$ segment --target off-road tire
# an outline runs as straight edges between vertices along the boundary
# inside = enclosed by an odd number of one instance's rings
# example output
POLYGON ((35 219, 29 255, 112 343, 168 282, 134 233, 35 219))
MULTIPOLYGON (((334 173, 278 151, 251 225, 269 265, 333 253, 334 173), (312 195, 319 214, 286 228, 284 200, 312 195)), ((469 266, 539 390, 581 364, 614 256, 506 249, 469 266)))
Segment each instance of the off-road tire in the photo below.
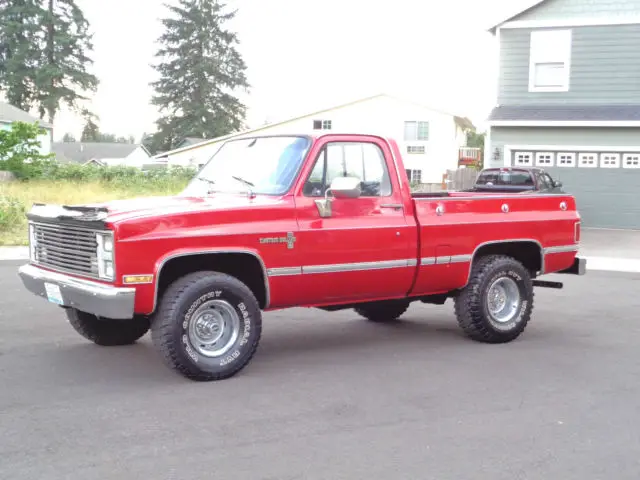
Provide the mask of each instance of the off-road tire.
POLYGON ((150 322, 148 318, 141 316, 135 316, 134 318, 125 320, 107 319, 71 308, 66 308, 66 314, 69 322, 72 326, 80 335, 98 345, 103 346, 119 346, 132 344, 146 334, 150 327, 150 322))
POLYGON ((173 282, 163 294, 157 310, 152 319, 151 334, 153 342, 167 366, 187 378, 196 381, 209 381, 226 379, 235 375, 247 365, 255 354, 261 337, 262 325, 262 316, 258 302, 250 289, 235 277, 222 273, 210 271, 202 271, 189 274, 173 282), (194 317, 199 307, 212 300, 223 300, 238 314, 239 332, 226 354, 216 357, 203 355, 190 338, 189 328, 196 326, 190 324, 198 320, 194 317))
POLYGON ((481 258, 474 262, 469 281, 466 287, 461 290, 454 300, 454 309, 458 323, 467 336, 476 341, 487 343, 505 343, 515 340, 525 329, 531 317, 533 307, 534 293, 530 272, 518 261, 512 257, 500 255, 490 255, 481 258), (500 323, 493 319, 489 312, 488 301, 489 289, 493 282, 501 277, 510 278, 515 281, 520 297, 517 314, 508 323, 500 323))
POLYGON ((388 300, 384 301, 374 302, 368 303, 354 309, 356 313, 372 322, 380 323, 391 322, 396 320, 406 312, 410 304, 411 303, 403 300, 388 300))

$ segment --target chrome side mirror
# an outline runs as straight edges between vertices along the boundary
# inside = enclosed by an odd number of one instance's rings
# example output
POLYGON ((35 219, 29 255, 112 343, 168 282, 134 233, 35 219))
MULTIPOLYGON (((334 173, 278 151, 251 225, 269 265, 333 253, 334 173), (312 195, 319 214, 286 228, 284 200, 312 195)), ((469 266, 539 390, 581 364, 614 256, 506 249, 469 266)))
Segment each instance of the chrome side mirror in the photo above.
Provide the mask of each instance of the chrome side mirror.
POLYGON ((331 203, 334 199, 347 198, 358 198, 361 194, 360 178, 352 177, 337 177, 332 182, 330 186, 325 193, 325 198, 315 200, 315 201, 320 217, 325 218, 331 217, 332 214, 331 203), (330 191, 333 197, 333 198, 328 197, 330 191))

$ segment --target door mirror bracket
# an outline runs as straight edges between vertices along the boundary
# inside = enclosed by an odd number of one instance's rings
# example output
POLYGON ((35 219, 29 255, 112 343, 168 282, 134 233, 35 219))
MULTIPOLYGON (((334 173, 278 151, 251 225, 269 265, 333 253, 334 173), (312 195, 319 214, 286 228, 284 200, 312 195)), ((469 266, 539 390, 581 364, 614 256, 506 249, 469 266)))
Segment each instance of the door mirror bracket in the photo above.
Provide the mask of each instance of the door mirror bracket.
POLYGON ((361 194, 361 184, 360 179, 353 177, 336 177, 332 182, 329 188, 326 190, 324 198, 315 200, 315 203, 321 218, 327 218, 332 216, 332 202, 336 199, 342 199, 358 198, 361 194), (328 196, 331 191, 332 197, 328 196))

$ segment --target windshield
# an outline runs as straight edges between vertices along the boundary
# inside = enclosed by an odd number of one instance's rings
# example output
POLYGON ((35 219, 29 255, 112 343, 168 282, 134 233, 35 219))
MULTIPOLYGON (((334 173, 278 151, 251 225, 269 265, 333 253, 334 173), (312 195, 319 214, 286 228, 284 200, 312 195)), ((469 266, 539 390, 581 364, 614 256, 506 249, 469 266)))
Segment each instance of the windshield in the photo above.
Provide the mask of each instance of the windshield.
POLYGON ((299 170, 310 146, 311 142, 307 137, 270 137, 246 138, 225 142, 183 191, 181 195, 202 196, 216 192, 234 193, 247 192, 275 195, 283 194, 289 189, 299 170))

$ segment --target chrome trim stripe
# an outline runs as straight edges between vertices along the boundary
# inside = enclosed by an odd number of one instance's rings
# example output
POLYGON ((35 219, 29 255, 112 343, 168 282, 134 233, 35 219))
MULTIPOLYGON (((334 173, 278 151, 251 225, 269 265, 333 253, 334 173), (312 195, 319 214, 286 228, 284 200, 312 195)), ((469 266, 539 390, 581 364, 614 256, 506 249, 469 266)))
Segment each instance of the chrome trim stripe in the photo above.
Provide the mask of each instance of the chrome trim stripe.
POLYGON ((463 255, 454 255, 450 257, 450 263, 466 263, 471 261, 472 259, 472 255, 470 254, 465 254, 463 255))
POLYGON ((437 257, 423 257, 421 260, 421 266, 439 265, 443 264, 460 263, 465 263, 470 262, 472 258, 472 254, 464 254, 462 255, 457 255, 437 257))
POLYGON ((267 270, 267 275, 271 277, 279 276, 283 276, 302 275, 302 267, 278 267, 267 270))
POLYGON ((564 245, 562 246, 557 246, 544 248, 544 250, 543 251, 545 255, 549 254, 562 253, 577 252, 579 249, 579 245, 564 245))
POLYGON ((374 270, 396 268, 402 268, 416 265, 411 265, 412 259, 405 259, 401 260, 396 260, 372 262, 349 263, 341 264, 315 265, 302 267, 303 274, 326 273, 337 273, 357 271, 368 270, 374 270))

